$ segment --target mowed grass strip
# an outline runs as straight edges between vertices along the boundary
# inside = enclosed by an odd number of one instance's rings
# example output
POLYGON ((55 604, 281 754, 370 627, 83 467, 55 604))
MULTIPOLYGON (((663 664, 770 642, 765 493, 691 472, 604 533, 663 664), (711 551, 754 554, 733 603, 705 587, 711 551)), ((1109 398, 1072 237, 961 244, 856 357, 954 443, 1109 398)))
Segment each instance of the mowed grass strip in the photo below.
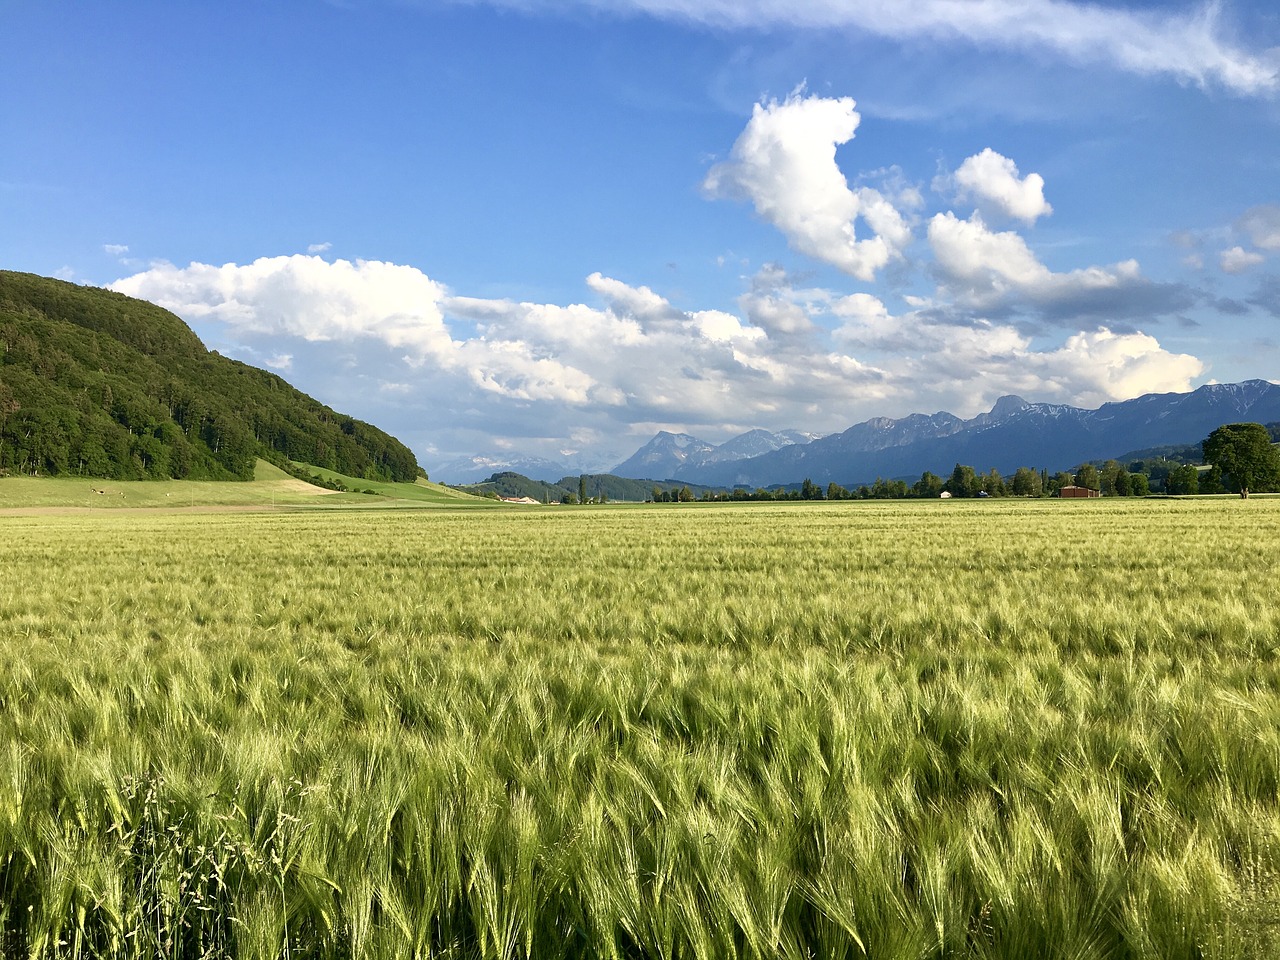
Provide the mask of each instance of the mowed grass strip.
POLYGON ((363 480, 303 464, 298 466, 315 475, 341 482, 347 489, 341 492, 321 487, 293 477, 269 462, 258 459, 252 481, 203 481, 181 480, 119 481, 67 476, 45 477, 16 476, 0 478, 0 517, 25 513, 90 512, 143 509, 173 511, 207 510, 333 509, 441 506, 454 507, 492 507, 496 504, 420 478, 413 484, 363 480))
POLYGON ((0 522, 0 951, 4 956, 467 957, 1263 957, 1275 954, 1280 927, 1280 501, 1092 502, 816 504, 503 511, 3 518, 0 522))

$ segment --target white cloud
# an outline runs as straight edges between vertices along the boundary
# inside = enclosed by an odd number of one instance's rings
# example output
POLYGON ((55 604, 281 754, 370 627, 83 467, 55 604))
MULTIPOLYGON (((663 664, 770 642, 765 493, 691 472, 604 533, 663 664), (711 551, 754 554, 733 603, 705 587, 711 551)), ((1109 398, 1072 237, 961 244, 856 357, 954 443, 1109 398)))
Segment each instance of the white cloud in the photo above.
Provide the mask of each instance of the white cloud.
POLYGON ((1237 226, 1248 235, 1254 246, 1268 251, 1280 250, 1280 205, 1261 205, 1250 208, 1240 219, 1237 226))
POLYGON ((814 326, 808 315, 800 305, 767 293, 758 293, 744 296, 741 302, 749 321, 754 325, 772 336, 785 336, 810 332, 814 330, 814 326))
MULTIPOLYGON (((582 404, 613 395, 607 387, 599 391, 591 375, 557 358, 550 335, 540 345, 513 329, 498 337, 455 341, 445 320, 444 304, 455 303, 444 286, 412 267, 376 261, 326 261, 318 257, 298 255, 259 259, 251 264, 216 266, 194 263, 182 269, 166 263, 112 284, 112 289, 156 302, 189 320, 217 321, 237 338, 274 344, 282 337, 305 343, 338 342, 358 346, 374 344, 396 351, 401 361, 426 376, 436 373, 453 382, 464 382, 481 391, 511 400, 582 404)), ((581 335, 583 329, 570 318, 554 317, 549 326, 568 338, 581 335)), ((495 329, 510 305, 485 301, 495 329)), ((568 308, 568 312, 592 317, 587 308, 568 308)))
POLYGON ((1220 252, 1220 268, 1225 272, 1231 274, 1240 274, 1261 263, 1265 260, 1265 256, 1254 251, 1247 251, 1238 245, 1220 252))
POLYGON ((104 244, 103 249, 108 255, 119 257, 129 252, 129 246, 121 244, 104 244))
POLYGON ((1064 0, 928 0, 806 0, 554 0, 537 4, 532 0, 491 0, 494 4, 528 9, 533 7, 586 8, 612 12, 638 11, 666 19, 680 19, 717 27, 763 30, 784 26, 818 30, 851 29, 898 40, 919 39, 968 42, 983 48, 1047 51, 1076 64, 1104 64, 1139 75, 1163 76, 1204 86, 1215 84, 1242 95, 1265 95, 1280 89, 1280 68, 1274 51, 1253 52, 1230 38, 1220 22, 1221 2, 1205 2, 1195 8, 1176 12, 1158 4, 1146 10, 1064 0))
POLYGON ((731 343, 735 341, 750 342, 766 336, 765 330, 755 327, 744 325, 738 317, 718 310, 697 311, 689 316, 693 326, 702 337, 710 341, 725 342, 731 343))
POLYGON ((852 190, 836 161, 836 148, 852 139, 861 120, 852 98, 805 97, 798 91, 783 102, 756 103, 751 119, 733 146, 729 160, 713 166, 703 184, 709 196, 750 200, 760 216, 778 228, 797 251, 833 265, 858 279, 869 281, 911 241, 911 231, 897 210, 880 192, 867 186, 852 190), (874 234, 858 240, 854 225, 860 217, 874 234))
POLYGON ((953 212, 935 214, 928 227, 928 238, 939 267, 948 279, 962 284, 974 292, 1001 291, 1011 288, 1025 291, 1043 287, 1052 282, 1052 273, 1035 256, 1021 236, 1011 231, 992 232, 977 215, 967 220, 958 219, 953 212))
POLYGON ((367 336, 411 351, 416 355, 446 357, 453 346, 439 306, 446 289, 413 267, 375 261, 327 261, 313 256, 294 255, 259 259, 250 264, 214 266, 195 262, 184 268, 163 263, 112 284, 111 289, 153 301, 186 318, 214 319, 241 333, 293 336, 308 341, 349 340, 367 336))
POLYGON ((307 248, 307 253, 313 255, 323 254, 329 251, 332 247, 332 243, 328 242, 310 244, 307 248))
POLYGON ((1072 321, 1086 315, 1135 316, 1146 319, 1185 306, 1186 293, 1176 286, 1156 284, 1143 277, 1137 260, 1130 259, 1107 266, 1091 266, 1062 273, 1053 272, 1040 261, 1019 234, 1011 231, 991 231, 978 213, 964 221, 948 212, 935 215, 929 223, 928 237, 943 284, 940 294, 962 306, 987 311, 1005 310, 1029 305, 1050 319, 1072 321))
POLYGON ((1193 356, 1169 353, 1162 348, 1155 338, 1141 333, 1119 334, 1103 328, 1096 331, 1079 333, 1069 338, 1061 348, 1045 353, 1037 362, 1043 376, 1069 394, 1073 402, 1085 406, 1096 406, 1111 400, 1129 399, 1149 393, 1184 392, 1191 389, 1191 381, 1205 371, 1203 363, 1193 356))
POLYGON ((114 289, 163 304, 195 324, 223 352, 288 371, 292 381, 328 404, 379 424, 421 450, 472 452, 505 443, 522 452, 553 456, 594 436, 594 443, 625 445, 631 432, 655 423, 721 439, 748 426, 832 431, 878 413, 899 415, 924 407, 973 414, 1008 392, 1067 402, 1101 402, 1155 389, 1185 389, 1201 367, 1193 357, 1169 354, 1152 337, 1099 330, 1036 349, 1013 325, 980 320, 954 325, 938 320, 937 301, 915 300, 921 309, 898 317, 870 294, 796 288, 782 269, 768 266, 750 281, 739 316, 718 310, 682 311, 654 290, 593 272, 585 286, 603 305, 520 302, 457 296, 416 268, 388 263, 328 261, 298 255, 239 265, 159 265, 113 284, 114 289))
POLYGON ((473 384, 487 392, 508 400, 579 404, 585 404, 591 401, 617 402, 617 394, 611 390, 596 391, 597 384, 590 374, 542 353, 535 346, 520 340, 491 341, 471 340, 461 344, 459 350, 465 368, 473 384))
POLYGON ((1039 174, 1031 173, 1021 179, 1015 162, 988 148, 966 159, 951 177, 961 199, 972 198, 985 213, 995 213, 1032 224, 1040 217, 1052 213, 1052 207, 1044 198, 1044 180, 1039 174))
POLYGON ((598 271, 587 277, 587 285, 607 302, 610 308, 617 316, 632 318, 650 325, 677 322, 683 319, 683 315, 667 301, 646 286, 632 287, 618 280, 605 277, 598 271))
POLYGON ((1189 391, 1193 379, 1203 372, 1203 364, 1194 356, 1167 352, 1154 337, 1141 333, 1120 334, 1105 328, 1071 335, 1063 344, 1037 350, 1030 339, 1011 325, 978 320, 964 326, 940 322, 921 312, 894 318, 880 300, 863 293, 833 300, 832 313, 842 321, 835 335, 839 341, 870 358, 889 356, 897 392, 914 396, 918 409, 926 409, 930 401, 938 407, 966 416, 986 409, 1001 395, 1013 393, 1036 399, 1092 407, 1108 401, 1128 399, 1152 392, 1189 391))

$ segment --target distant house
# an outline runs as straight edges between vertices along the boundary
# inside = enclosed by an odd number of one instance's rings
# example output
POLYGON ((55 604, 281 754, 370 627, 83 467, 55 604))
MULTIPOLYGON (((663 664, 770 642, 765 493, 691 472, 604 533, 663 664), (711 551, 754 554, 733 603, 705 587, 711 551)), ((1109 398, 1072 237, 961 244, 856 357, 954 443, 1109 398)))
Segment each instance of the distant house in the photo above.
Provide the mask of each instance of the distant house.
POLYGON ((952 498, 953 494, 949 491, 944 490, 940 493, 939 497, 942 499, 947 499, 952 498))
POLYGON ((1061 498, 1094 498, 1100 496, 1100 491, 1089 488, 1076 485, 1066 485, 1059 489, 1058 496, 1061 498))
POLYGON ((500 498, 502 502, 518 504, 542 505, 541 502, 531 497, 525 496, 517 498, 505 497, 500 498))

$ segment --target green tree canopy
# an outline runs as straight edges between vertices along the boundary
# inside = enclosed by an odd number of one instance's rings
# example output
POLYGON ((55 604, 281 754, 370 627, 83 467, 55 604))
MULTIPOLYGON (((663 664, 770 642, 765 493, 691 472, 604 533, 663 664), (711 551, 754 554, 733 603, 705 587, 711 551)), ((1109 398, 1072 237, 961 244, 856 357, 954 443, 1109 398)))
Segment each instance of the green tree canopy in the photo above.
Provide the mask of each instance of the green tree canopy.
POLYGON ((0 270, 0 473, 73 474, 124 479, 251 479, 256 458, 301 461, 356 477, 413 482, 420 470, 411 450, 383 431, 324 406, 275 375, 210 352, 178 317, 152 304, 107 291, 21 273, 0 270))
POLYGON ((1042 490, 1042 479, 1039 473, 1025 466, 1016 469, 1012 482, 1012 492, 1015 496, 1032 497, 1040 497, 1042 490))
POLYGON ((1187 464, 1176 467, 1170 471, 1165 481, 1165 492, 1171 495, 1193 495, 1199 493, 1198 471, 1194 465, 1187 464))
POLYGON ((1080 486, 1095 490, 1101 490, 1100 476, 1099 472, 1093 464, 1085 463, 1079 467, 1075 477, 1076 484, 1080 486))
POLYGON ((917 497, 937 498, 943 490, 944 482, 940 477, 929 471, 924 471, 921 476, 920 480, 913 485, 912 492, 917 497))
POLYGON ((1258 423, 1233 423, 1218 427, 1202 443, 1205 460, 1220 469, 1224 479, 1246 499, 1251 491, 1273 490, 1280 485, 1280 452, 1272 445, 1269 433, 1263 425, 1258 423))
POLYGON ((943 486, 955 497, 974 497, 982 487, 981 480, 977 476, 974 469, 970 466, 957 463, 950 477, 943 486))

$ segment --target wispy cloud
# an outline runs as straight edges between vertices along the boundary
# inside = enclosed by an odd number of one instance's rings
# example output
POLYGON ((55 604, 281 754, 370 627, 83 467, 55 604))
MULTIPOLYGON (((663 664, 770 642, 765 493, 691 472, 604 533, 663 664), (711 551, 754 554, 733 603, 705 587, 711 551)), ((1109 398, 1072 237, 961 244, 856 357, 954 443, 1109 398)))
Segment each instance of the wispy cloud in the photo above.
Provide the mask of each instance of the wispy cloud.
POLYGON ((1280 250, 1280 205, 1268 204, 1253 207, 1246 211, 1237 224, 1237 228, 1246 233, 1254 246, 1267 250, 1280 250))
POLYGON ((897 40, 961 41, 985 48, 1017 49, 1048 54, 1078 64, 1106 64, 1138 75, 1163 76, 1203 86, 1217 85, 1241 95, 1270 95, 1280 89, 1280 63, 1274 51, 1252 51, 1230 35, 1222 17, 1223 3, 1217 0, 1177 14, 1160 5, 1144 11, 1062 0, 740 0, 474 0, 529 11, 588 9, 599 13, 637 12, 665 19, 677 19, 719 28, 766 29, 782 26, 823 30, 848 29, 897 40))

